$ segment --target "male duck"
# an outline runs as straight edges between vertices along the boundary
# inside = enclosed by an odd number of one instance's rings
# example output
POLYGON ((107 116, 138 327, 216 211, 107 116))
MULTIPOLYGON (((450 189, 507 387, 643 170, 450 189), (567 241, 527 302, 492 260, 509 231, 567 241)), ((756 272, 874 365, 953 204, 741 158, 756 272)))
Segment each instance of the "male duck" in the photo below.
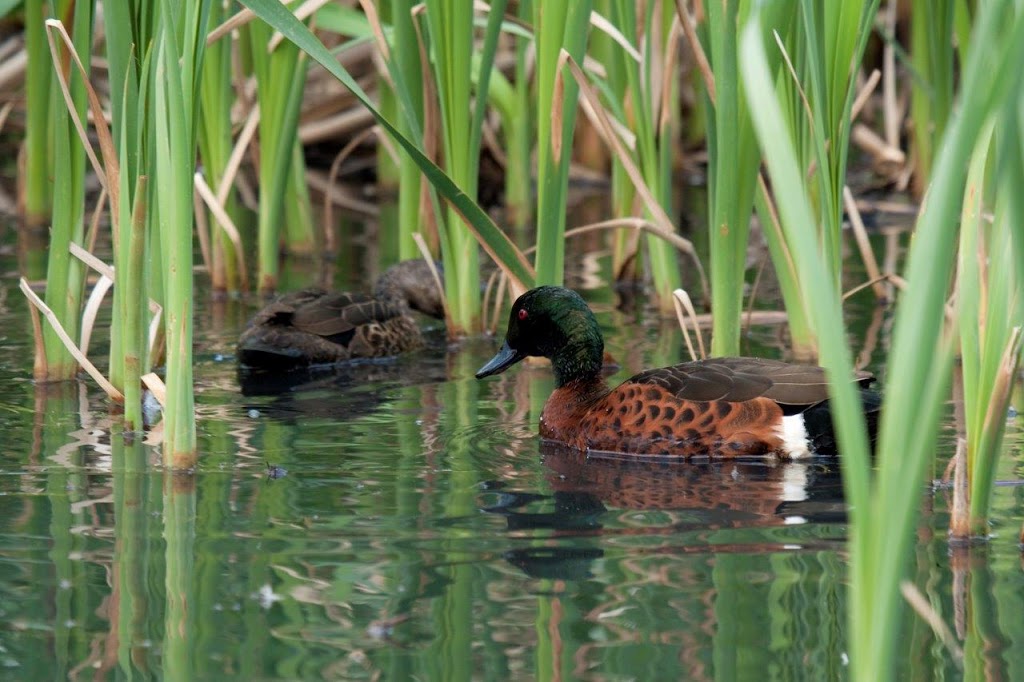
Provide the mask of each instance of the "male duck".
MULTIPOLYGON (((643 371, 611 390, 600 373, 604 340, 591 310, 577 293, 560 287, 544 286, 525 292, 513 305, 504 346, 476 374, 477 379, 500 373, 529 355, 551 358, 557 388, 545 404, 540 423, 540 436, 580 450, 651 455, 730 457, 757 456, 806 457, 812 452, 835 452, 835 443, 828 406, 827 380, 823 368, 755 358, 716 358, 643 371)), ((857 377, 872 433, 880 403, 878 395, 864 388, 873 378, 863 371, 857 377)))
POLYGON ((240 337, 237 352, 239 362, 247 366, 273 370, 318 364, 329 364, 352 359, 386 357, 417 348, 423 344, 421 332, 410 310, 416 310, 439 319, 445 318, 442 299, 427 262, 419 259, 401 262, 387 269, 378 279, 373 295, 354 293, 329 293, 316 287, 284 295, 260 310, 240 337))

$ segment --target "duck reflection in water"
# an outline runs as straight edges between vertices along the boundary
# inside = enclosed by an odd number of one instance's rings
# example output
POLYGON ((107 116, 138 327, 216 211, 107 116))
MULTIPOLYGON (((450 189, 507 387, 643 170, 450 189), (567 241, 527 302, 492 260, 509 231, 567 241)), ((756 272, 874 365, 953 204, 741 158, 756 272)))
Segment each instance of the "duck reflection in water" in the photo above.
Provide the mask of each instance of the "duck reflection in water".
POLYGON ((438 384, 448 380, 449 373, 445 330, 441 328, 424 333, 425 348, 392 358, 367 359, 331 365, 297 367, 285 372, 237 365, 237 382, 242 395, 253 400, 247 402, 245 409, 258 409, 264 416, 337 419, 342 417, 352 419, 373 413, 404 387, 438 384))
MULTIPOLYGON (((510 531, 551 530, 552 544, 517 548, 506 553, 506 559, 532 577, 588 579, 590 562, 603 556, 603 550, 591 545, 587 538, 600 535, 660 535, 725 529, 764 528, 810 523, 825 524, 843 523, 846 518, 838 460, 819 456, 801 461, 774 461, 761 458, 680 462, 675 458, 643 460, 583 453, 556 443, 545 442, 541 448, 551 493, 545 494, 509 490, 501 483, 490 482, 487 489, 495 491, 497 499, 482 511, 503 515, 510 531), (621 526, 617 514, 627 510, 666 512, 669 524, 621 526)), ((681 539, 658 551, 682 553, 728 551, 707 543, 689 544, 681 539)), ((743 551, 768 551, 776 548, 749 544, 743 551)))

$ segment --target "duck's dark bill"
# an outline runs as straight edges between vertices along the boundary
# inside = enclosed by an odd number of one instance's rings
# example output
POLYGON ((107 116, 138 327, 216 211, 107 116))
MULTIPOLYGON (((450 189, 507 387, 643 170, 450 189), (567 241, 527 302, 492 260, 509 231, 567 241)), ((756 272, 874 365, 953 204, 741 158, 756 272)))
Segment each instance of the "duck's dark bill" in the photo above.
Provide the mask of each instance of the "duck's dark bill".
POLYGON ((501 373, 509 367, 523 359, 525 356, 514 350, 505 342, 494 357, 478 370, 475 376, 478 379, 501 373))

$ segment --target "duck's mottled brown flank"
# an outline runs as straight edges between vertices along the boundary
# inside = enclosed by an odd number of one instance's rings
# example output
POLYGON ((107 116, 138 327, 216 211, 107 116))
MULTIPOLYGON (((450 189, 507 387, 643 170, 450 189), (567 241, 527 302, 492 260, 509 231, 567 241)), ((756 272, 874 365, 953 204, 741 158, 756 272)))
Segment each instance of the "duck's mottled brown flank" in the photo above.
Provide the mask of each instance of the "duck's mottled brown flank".
POLYGON ((661 386, 643 386, 630 379, 591 404, 573 399, 581 389, 574 383, 557 389, 546 404, 541 420, 541 436, 579 449, 618 452, 637 452, 685 457, 700 456, 725 457, 767 455, 777 451, 783 443, 776 432, 783 414, 779 405, 770 399, 761 397, 734 404, 719 402, 691 401, 673 394, 661 386))

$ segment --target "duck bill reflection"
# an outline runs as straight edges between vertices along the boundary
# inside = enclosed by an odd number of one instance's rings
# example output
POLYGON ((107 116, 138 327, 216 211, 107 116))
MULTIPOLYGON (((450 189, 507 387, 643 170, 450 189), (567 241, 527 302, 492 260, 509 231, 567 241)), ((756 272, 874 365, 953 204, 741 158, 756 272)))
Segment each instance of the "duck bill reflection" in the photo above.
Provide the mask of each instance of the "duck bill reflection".
POLYGON ((478 379, 501 373, 514 364, 522 360, 526 356, 511 348, 506 341, 499 350, 495 356, 476 372, 475 377, 478 379))

